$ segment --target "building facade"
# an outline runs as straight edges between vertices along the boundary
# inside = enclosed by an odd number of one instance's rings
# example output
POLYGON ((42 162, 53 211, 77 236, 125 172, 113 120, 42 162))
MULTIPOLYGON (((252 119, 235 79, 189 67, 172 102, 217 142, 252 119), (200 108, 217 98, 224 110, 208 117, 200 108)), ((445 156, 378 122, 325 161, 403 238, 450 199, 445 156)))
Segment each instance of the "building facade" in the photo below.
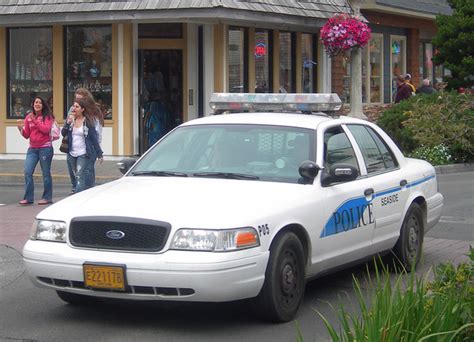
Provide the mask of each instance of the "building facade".
MULTIPOLYGON (((17 120, 24 118, 33 97, 39 94, 48 101, 60 125, 73 101, 75 90, 82 87, 90 90, 101 107, 106 118, 102 144, 106 155, 119 156, 140 154, 171 129, 182 122, 209 114, 208 100, 213 92, 336 92, 348 103, 348 60, 342 57, 329 60, 318 38, 318 32, 327 19, 340 12, 353 13, 352 4, 345 0, 283 1, 187 1, 175 2, 154 0, 134 1, 77 0, 29 1, 8 0, 0 4, 0 154, 26 154, 27 142, 17 133, 17 120)), ((401 10, 380 1, 363 1, 361 7, 363 16, 368 19, 374 33, 371 43, 363 55, 363 96, 366 103, 389 103, 391 98, 392 72, 411 72, 417 80, 420 73, 426 73, 420 66, 420 56, 431 49, 429 40, 434 31, 433 12, 425 20, 418 9, 401 10), (393 11, 399 11, 395 20, 393 11)), ((432 78, 436 76, 436 69, 431 68, 432 78)))

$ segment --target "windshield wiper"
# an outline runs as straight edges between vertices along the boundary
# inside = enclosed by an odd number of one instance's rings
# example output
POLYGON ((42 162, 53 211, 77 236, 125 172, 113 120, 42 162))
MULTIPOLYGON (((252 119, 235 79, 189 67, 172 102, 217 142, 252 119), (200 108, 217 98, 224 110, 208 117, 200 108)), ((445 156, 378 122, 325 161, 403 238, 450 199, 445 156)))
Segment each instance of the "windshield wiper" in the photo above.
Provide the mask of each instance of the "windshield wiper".
POLYGON ((172 176, 185 177, 189 176, 186 173, 170 171, 158 171, 154 170, 156 171, 137 171, 130 173, 134 176, 172 176))
POLYGON ((194 173, 193 176, 200 177, 221 178, 233 179, 250 180, 257 180, 260 178, 257 176, 237 173, 223 172, 197 172, 199 173, 194 173))

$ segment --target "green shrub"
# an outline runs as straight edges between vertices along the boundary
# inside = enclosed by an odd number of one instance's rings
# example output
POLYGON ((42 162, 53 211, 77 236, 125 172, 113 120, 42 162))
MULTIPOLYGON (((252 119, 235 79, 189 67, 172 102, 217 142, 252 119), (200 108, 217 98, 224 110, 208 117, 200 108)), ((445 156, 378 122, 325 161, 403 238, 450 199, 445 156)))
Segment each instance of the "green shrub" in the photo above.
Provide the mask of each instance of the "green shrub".
POLYGON ((449 164, 451 160, 451 156, 446 146, 441 144, 433 147, 422 146, 416 149, 411 153, 407 156, 411 157, 425 160, 429 162, 433 165, 444 165, 449 164))
POLYGON ((377 123, 392 137, 405 154, 409 154, 420 146, 431 149, 443 144, 447 149, 452 161, 457 162, 474 162, 474 94, 459 94, 455 92, 442 92, 429 95, 418 95, 405 100, 383 112, 377 123))
POLYGON ((375 279, 371 278, 369 272, 369 286, 366 293, 362 289, 358 280, 354 278, 354 287, 360 309, 360 314, 349 314, 342 304, 338 312, 339 322, 341 327, 339 333, 322 314, 318 313, 323 320, 333 341, 375 341, 382 342, 403 341, 407 342, 424 341, 442 342, 447 341, 470 341, 474 339, 473 306, 474 290, 473 253, 471 248, 471 262, 461 264, 456 267, 451 264, 441 264, 434 270, 434 280, 428 284, 426 278, 417 278, 414 272, 409 275, 404 272, 397 275, 393 284, 388 270, 384 268, 382 273, 375 267, 375 279), (368 304, 365 297, 369 298, 368 304))
POLYGON ((405 112, 413 110, 413 104, 415 97, 403 101, 391 107, 383 112, 377 121, 377 123, 395 142, 404 153, 410 153, 416 146, 416 142, 413 137, 413 134, 409 128, 403 126, 403 121, 406 120, 405 112))

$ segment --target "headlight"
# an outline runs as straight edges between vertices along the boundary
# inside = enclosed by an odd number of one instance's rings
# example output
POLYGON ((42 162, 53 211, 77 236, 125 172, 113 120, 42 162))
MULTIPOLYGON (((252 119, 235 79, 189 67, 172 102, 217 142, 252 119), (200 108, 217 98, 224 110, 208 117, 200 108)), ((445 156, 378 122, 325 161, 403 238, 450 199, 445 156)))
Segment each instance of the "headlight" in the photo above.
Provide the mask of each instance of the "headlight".
POLYGON ((219 252, 226 251, 233 251, 253 247, 260 246, 258 234, 254 228, 246 227, 248 228, 243 228, 228 230, 212 230, 190 229, 181 229, 176 232, 171 243, 171 249, 202 251, 215 251, 219 252))
POLYGON ((61 242, 66 242, 66 223, 61 221, 39 220, 35 220, 33 226, 33 230, 30 238, 34 240, 41 240, 61 242))

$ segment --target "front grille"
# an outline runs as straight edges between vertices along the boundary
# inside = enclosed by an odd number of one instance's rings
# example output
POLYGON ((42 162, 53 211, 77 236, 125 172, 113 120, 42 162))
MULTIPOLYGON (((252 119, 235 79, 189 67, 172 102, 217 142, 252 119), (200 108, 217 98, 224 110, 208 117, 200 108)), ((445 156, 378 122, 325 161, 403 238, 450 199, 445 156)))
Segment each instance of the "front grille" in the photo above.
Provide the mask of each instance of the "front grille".
POLYGON ((42 283, 59 288, 65 288, 86 289, 95 291, 106 292, 111 292, 133 294, 145 295, 164 296, 189 296, 194 294, 196 290, 189 288, 156 287, 142 286, 136 286, 128 285, 125 291, 114 290, 98 289, 91 289, 86 287, 82 281, 73 281, 61 279, 56 279, 44 277, 38 277, 37 279, 42 283))
POLYGON ((168 238, 171 227, 169 223, 158 221, 141 219, 126 217, 80 217, 72 220, 70 226, 69 238, 72 246, 100 249, 107 249, 131 251, 156 252, 162 250, 168 238))

